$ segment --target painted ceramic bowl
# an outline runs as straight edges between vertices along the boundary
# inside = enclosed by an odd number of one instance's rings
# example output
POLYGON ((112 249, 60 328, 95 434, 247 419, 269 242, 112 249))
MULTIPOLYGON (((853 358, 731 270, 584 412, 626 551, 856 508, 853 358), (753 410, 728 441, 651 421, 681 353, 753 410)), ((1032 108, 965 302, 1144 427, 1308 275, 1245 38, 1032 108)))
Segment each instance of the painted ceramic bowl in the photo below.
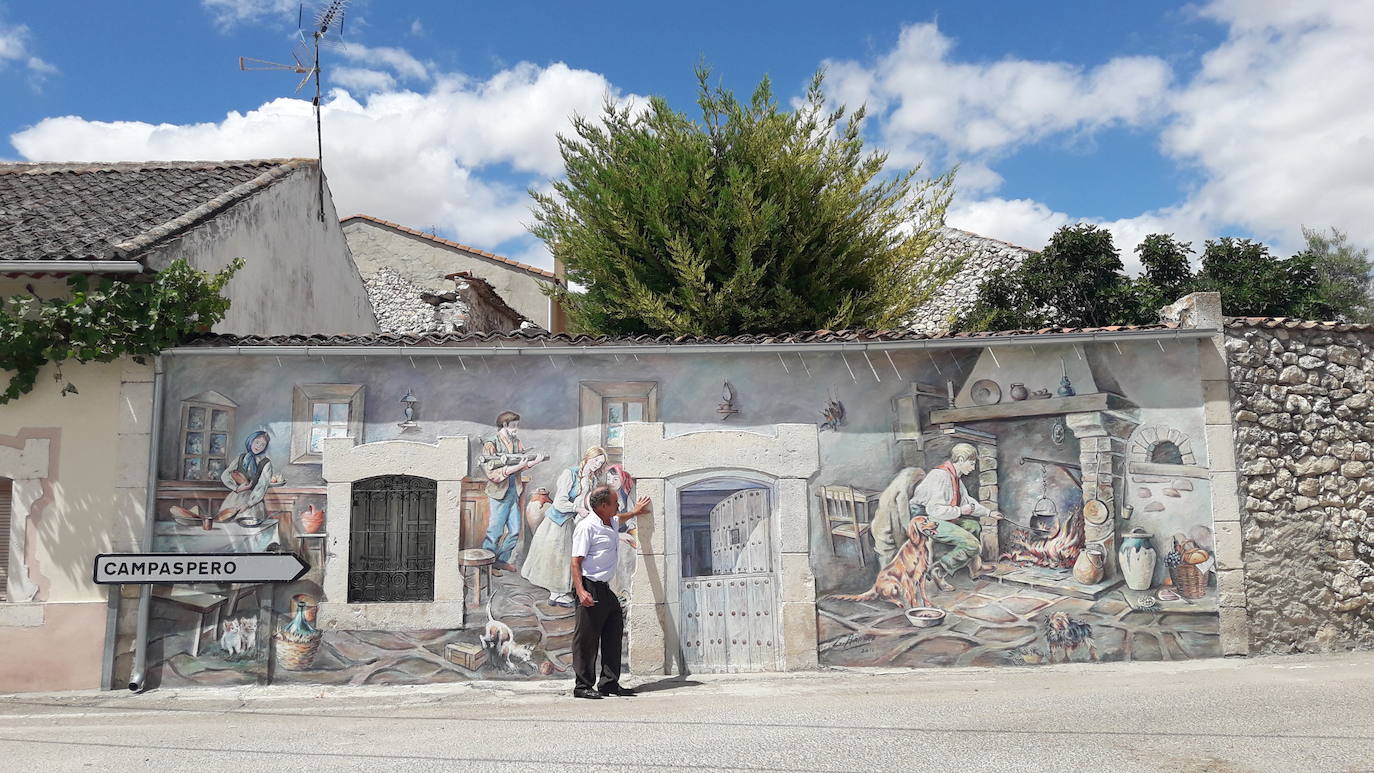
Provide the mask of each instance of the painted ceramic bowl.
POLYGON ((931 607, 908 608, 905 613, 908 620, 913 626, 922 628, 938 626, 944 622, 946 615, 945 611, 931 607))

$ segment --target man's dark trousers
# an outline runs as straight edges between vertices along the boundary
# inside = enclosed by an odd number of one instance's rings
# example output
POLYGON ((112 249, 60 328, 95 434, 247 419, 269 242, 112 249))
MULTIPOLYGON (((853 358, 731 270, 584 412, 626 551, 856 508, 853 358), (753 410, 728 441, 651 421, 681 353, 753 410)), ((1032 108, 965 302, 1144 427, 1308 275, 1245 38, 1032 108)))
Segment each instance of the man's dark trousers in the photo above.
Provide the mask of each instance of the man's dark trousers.
POLYGON ((575 687, 580 688, 605 690, 619 687, 624 623, 623 611, 617 598, 606 582, 593 580, 583 577, 583 586, 596 603, 589 608, 578 603, 575 620, 575 628, 572 645, 575 687), (596 665, 598 649, 601 657, 600 680, 596 681, 596 665))

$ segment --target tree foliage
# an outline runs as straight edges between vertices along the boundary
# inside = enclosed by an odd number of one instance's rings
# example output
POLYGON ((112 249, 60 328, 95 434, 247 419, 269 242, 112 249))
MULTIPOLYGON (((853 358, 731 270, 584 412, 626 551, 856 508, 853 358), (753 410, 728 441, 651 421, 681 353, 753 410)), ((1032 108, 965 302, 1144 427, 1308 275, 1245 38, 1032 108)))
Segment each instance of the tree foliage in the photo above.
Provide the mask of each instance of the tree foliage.
MULTIPOLYGON (((230 304, 219 292, 243 263, 238 259, 213 276, 191 268, 185 261, 177 260, 150 278, 119 279, 73 275, 67 279, 67 297, 42 298, 33 293, 0 298, 0 365, 11 374, 5 390, 0 393, 0 405, 9 402, 33 390, 41 369, 50 362, 58 366, 53 378, 62 382, 61 363, 70 359, 79 362, 110 362, 126 354, 140 360, 176 344, 191 333, 207 331, 223 318, 230 304)), ((78 391, 69 381, 62 389, 63 394, 78 391)))
POLYGON ((885 175, 886 154, 864 151, 860 131, 864 111, 827 110, 818 72, 797 111, 780 110, 766 78, 746 102, 709 83, 710 71, 698 67, 700 122, 695 122, 655 97, 642 112, 608 105, 599 121, 575 116, 573 135, 559 138, 567 178, 554 184, 555 195, 533 192, 536 222, 531 229, 567 268, 569 282, 583 290, 552 289, 576 330, 609 334, 658 333, 712 335, 851 327, 890 327, 901 323, 958 268, 957 262, 933 267, 920 261, 942 222, 951 192, 952 175, 922 180, 918 168, 885 175))
POLYGON ((1135 248, 1143 270, 1138 277, 1127 277, 1109 233, 1104 228, 1080 224, 1060 228, 1041 252, 1032 254, 1018 267, 993 274, 981 287, 975 304, 954 322, 957 330, 1031 329, 1153 323, 1160 308, 1193 291, 1220 292, 1225 314, 1236 316, 1282 316, 1324 320, 1369 321, 1374 313, 1371 296, 1369 251, 1350 246, 1345 235, 1334 229, 1328 234, 1304 228, 1308 248, 1289 258, 1276 257, 1263 243, 1227 237, 1206 241, 1198 270, 1192 269, 1192 244, 1159 233, 1148 236, 1135 248))

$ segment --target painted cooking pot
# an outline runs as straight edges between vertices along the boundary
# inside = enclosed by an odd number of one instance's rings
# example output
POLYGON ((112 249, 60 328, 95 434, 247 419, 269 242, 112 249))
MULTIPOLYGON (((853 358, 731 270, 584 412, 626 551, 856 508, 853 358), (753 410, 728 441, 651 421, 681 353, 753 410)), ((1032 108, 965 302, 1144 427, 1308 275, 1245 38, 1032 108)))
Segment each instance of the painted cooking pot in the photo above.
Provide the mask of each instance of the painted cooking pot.
POLYGON ((1157 553, 1152 542, 1152 535, 1139 526, 1124 535, 1122 545, 1118 552, 1118 556, 1124 580, 1130 589, 1139 591, 1148 590, 1152 586, 1157 557, 1157 553))

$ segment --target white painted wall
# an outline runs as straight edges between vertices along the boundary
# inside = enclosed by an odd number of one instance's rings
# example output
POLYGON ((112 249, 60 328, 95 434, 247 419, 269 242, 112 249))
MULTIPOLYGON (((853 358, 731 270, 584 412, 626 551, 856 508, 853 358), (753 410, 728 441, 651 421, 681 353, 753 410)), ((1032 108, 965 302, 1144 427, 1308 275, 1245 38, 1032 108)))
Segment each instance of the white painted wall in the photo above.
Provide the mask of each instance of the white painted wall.
POLYGON ((203 271, 218 271, 236 257, 243 257, 246 263, 226 288, 233 305, 215 332, 264 335, 306 333, 366 333, 378 330, 359 272, 342 231, 326 184, 324 220, 319 213, 319 169, 308 164, 148 255, 147 264, 158 269, 181 257, 203 271))

